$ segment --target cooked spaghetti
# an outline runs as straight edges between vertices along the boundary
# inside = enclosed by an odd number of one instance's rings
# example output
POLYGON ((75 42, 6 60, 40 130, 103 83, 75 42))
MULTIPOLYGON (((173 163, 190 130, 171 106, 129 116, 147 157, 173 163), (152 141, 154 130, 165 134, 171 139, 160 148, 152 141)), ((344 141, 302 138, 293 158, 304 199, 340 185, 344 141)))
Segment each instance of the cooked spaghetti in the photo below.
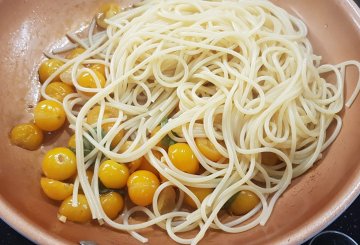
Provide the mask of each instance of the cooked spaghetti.
MULTIPOLYGON (((75 35, 69 35, 74 44, 48 55, 64 61, 64 65, 46 79, 41 88, 41 94, 45 99, 54 100, 45 90, 59 74, 62 81, 74 86, 77 91, 66 96, 62 103, 71 129, 75 131, 77 172, 72 198, 73 203, 77 203, 80 185, 91 210, 92 218, 120 230, 128 232, 143 243, 148 240, 136 231, 154 225, 163 228, 174 241, 184 244, 197 244, 210 228, 232 233, 242 232, 266 223, 277 200, 290 184, 292 179, 306 172, 321 157, 321 153, 334 141, 341 128, 341 118, 337 115, 344 107, 344 75, 346 66, 360 66, 358 61, 348 61, 337 65, 321 64, 321 57, 314 54, 311 44, 307 38, 307 28, 303 22, 270 2, 262 0, 214 1, 186 0, 147 0, 127 9, 104 21, 108 27, 103 31, 97 31, 95 20, 90 24, 88 37, 82 38, 75 35), (121 163, 128 164, 144 157, 164 180, 155 191, 151 205, 127 206, 123 216, 113 220, 106 215, 100 202, 99 171, 101 163, 108 159, 121 163), (224 215, 223 210, 231 204, 232 198, 242 190, 252 194, 258 200, 251 209, 240 215, 224 215), (169 151, 174 144, 187 145, 195 157, 198 165, 192 168, 186 161, 182 167, 173 161, 169 151), (164 213, 158 205, 161 194, 170 185, 176 192, 175 206, 164 213), (142 213, 150 217, 145 223, 129 224, 129 218, 136 212, 142 213), (79 46, 85 50, 72 59, 55 53, 65 52, 79 46), (89 68, 93 63, 105 66, 105 80, 100 79, 96 72, 89 68), (201 201, 190 188, 212 189, 201 201), (199 229, 196 236, 190 239, 181 237, 181 232, 199 229), (85 73, 92 78, 94 87, 80 81, 85 73), (335 82, 326 81, 321 75, 331 72, 335 75, 335 82), (183 202, 186 198, 193 202, 195 209, 184 208, 183 202), (94 174, 89 182, 85 171, 92 167, 94 174), (334 122, 337 127, 329 134, 326 129, 334 122), (121 139, 113 143, 119 132, 123 132, 121 139), (96 115, 94 120, 89 119, 94 110, 96 115), (208 147, 211 154, 207 154, 203 147, 208 147), (104 124, 112 125, 104 130, 104 124)), ((360 89, 359 82, 347 105, 351 105, 360 89)))

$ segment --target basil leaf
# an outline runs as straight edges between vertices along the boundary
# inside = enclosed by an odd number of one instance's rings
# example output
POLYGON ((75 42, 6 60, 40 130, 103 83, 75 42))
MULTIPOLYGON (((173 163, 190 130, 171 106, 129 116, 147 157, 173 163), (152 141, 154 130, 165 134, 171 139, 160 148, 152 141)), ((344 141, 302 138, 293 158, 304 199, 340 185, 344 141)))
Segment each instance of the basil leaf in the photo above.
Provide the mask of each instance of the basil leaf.
MULTIPOLYGON (((83 139, 83 144, 84 152, 84 156, 86 156, 95 148, 94 145, 92 145, 84 136, 83 139)), ((68 148, 76 154, 76 148, 70 147, 68 148)))
MULTIPOLYGON (((161 145, 166 149, 170 146, 177 143, 177 142, 172 139, 169 135, 166 135, 161 141, 161 145)), ((168 122, 168 118, 166 117, 161 121, 160 125, 161 127, 165 126, 168 122)), ((176 133, 172 132, 174 135, 178 137, 176 133)))
POLYGON ((90 142, 91 141, 88 141, 84 136, 83 139, 84 151, 87 150, 91 151, 95 148, 94 147, 90 142))
POLYGON ((168 147, 172 145, 178 143, 176 142, 172 139, 172 137, 171 139, 169 135, 166 135, 161 141, 161 145, 165 147, 168 147))
POLYGON ((164 125, 168 123, 168 118, 166 117, 161 121, 160 125, 161 127, 166 126, 164 125))

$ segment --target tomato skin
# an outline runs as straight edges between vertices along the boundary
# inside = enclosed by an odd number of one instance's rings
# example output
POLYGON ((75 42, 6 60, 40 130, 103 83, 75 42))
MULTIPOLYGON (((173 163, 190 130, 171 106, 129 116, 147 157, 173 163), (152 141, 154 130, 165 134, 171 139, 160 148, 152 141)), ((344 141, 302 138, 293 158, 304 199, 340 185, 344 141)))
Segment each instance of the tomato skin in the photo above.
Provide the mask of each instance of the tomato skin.
POLYGON ((13 128, 12 129, 10 133, 10 139, 11 143, 22 148, 29 150, 35 150, 39 148, 43 141, 44 136, 42 131, 39 127, 32 123, 27 123, 25 124, 21 124, 17 125, 13 128))
MULTIPOLYGON (((97 84, 94 78, 89 72, 85 71, 86 72, 82 72, 77 78, 77 80, 78 84, 82 87, 89 88, 97 88, 97 84)), ((101 84, 99 84, 101 88, 104 88, 106 81, 105 77, 99 72, 94 70, 93 72, 94 72, 100 83, 101 84)), ((89 97, 93 96, 96 93, 92 92, 86 92, 78 90, 78 92, 85 95, 89 97)))
POLYGON ((43 177, 42 177, 40 182, 42 189, 47 196, 51 199, 58 201, 59 201, 63 200, 72 195, 73 189, 73 184, 64 183, 59 181, 43 177))
POLYGON ((74 205, 72 201, 72 196, 70 196, 63 201, 57 213, 61 216, 65 216, 67 220, 80 223, 86 223, 92 220, 92 216, 90 208, 86 198, 84 194, 78 194, 78 201, 77 205, 74 205))
POLYGON ((68 179, 76 174, 77 169, 76 168, 76 158, 74 153, 70 149, 63 147, 59 147, 48 151, 45 155, 42 162, 42 170, 46 177, 56 180, 60 181, 68 179))
POLYGON ((115 219, 123 209, 124 207, 124 201, 123 197, 118 193, 113 191, 108 193, 100 195, 100 201, 103 209, 106 215, 111 219, 115 219))
POLYGON ((146 206, 151 204, 153 199, 154 194, 156 190, 159 186, 160 182, 156 175, 149 171, 145 170, 138 170, 131 174, 127 182, 128 192, 131 201, 135 204, 141 206, 146 206))
POLYGON ((229 212, 234 215, 243 215, 247 213, 257 206, 260 201, 259 197, 257 195, 250 191, 246 190, 241 190, 243 191, 238 192, 235 197, 230 204, 229 208, 229 212))
POLYGON ((129 177, 129 171, 128 167, 124 164, 115 162, 116 161, 111 160, 107 160, 103 162, 102 162, 100 166, 99 167, 99 177, 102 183, 105 187, 115 189, 119 189, 125 187, 128 179, 129 177))
POLYGON ((85 49, 81 47, 78 47, 74 49, 69 52, 66 56, 67 59, 73 59, 80 55, 86 51, 85 49))
POLYGON ((112 17, 121 12, 121 8, 119 4, 113 3, 105 3, 107 4, 103 4, 100 9, 96 15, 96 21, 97 25, 103 28, 107 28, 108 25, 105 21, 105 19, 108 19, 112 17))
MULTIPOLYGON (((189 189, 199 200, 201 202, 209 195, 213 192, 213 189, 209 188, 204 188, 188 187, 189 189)), ((184 202, 193 208, 197 208, 197 207, 194 201, 187 195, 185 195, 184 200, 184 202)))
POLYGON ((66 115, 62 105, 58 102, 51 100, 44 100, 40 102, 39 102, 34 109, 34 121, 37 126, 41 129, 45 131, 54 131, 60 128, 64 125, 66 119, 66 115))
POLYGON ((206 138, 197 138, 196 137, 195 142, 199 150, 204 156, 212 161, 216 162, 220 160, 222 157, 222 156, 211 142, 211 141, 206 138))
MULTIPOLYGON (((43 83, 55 72, 64 64, 63 62, 57 59, 49 59, 44 61, 43 61, 40 66, 38 71, 39 77, 40 82, 43 83)), ((58 81, 60 80, 59 76, 57 76, 52 80, 54 81, 58 81)))
POLYGON ((67 95, 75 92, 72 86, 62 82, 52 82, 46 87, 45 91, 47 95, 61 102, 62 102, 65 97, 67 95))
POLYGON ((106 73, 105 75, 105 66, 104 64, 100 64, 94 63, 96 64, 91 64, 90 67, 90 69, 96 71, 100 73, 105 77, 106 73))
POLYGON ((174 165, 175 167, 184 172, 192 174, 196 174, 198 172, 199 168, 199 162, 188 144, 184 143, 177 143, 172 145, 171 145, 168 150, 168 154, 171 161, 174 165))

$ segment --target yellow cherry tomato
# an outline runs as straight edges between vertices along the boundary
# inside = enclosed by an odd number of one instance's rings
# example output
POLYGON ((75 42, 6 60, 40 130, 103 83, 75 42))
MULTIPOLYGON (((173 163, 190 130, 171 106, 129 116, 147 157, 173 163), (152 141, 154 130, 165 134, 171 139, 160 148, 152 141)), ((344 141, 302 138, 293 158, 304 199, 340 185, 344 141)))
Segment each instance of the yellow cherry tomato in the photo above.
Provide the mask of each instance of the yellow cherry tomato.
MULTIPOLYGON (((39 75, 39 79, 41 83, 43 83, 55 72, 64 64, 63 62, 57 59, 49 59, 42 62, 42 64, 40 66, 38 71, 39 75)), ((58 80, 60 79, 59 76, 57 76, 52 80, 58 80)))
POLYGON ((68 142, 68 147, 73 151, 75 151, 76 147, 76 141, 75 134, 73 134, 70 138, 68 142))
POLYGON ((247 213, 257 206, 259 204, 260 200, 258 196, 252 192, 247 190, 243 190, 235 194, 234 198, 231 202, 229 208, 230 213, 234 215, 243 215, 247 213))
POLYGON ((43 133, 39 127, 32 123, 29 123, 25 124, 20 124, 11 129, 10 136, 11 143, 25 149, 30 150, 36 150, 42 144, 43 138, 43 133))
POLYGON ((65 122, 66 117, 65 112, 62 105, 58 102, 50 100, 44 100, 40 102, 39 102, 34 109, 34 121, 37 126, 41 129, 47 131, 54 131, 62 127, 65 122))
POLYGON ((189 145, 185 143, 178 143, 171 145, 168 150, 168 154, 171 161, 174 165, 177 168, 182 171, 187 173, 194 174, 199 170, 199 162, 197 158, 195 156, 189 145))
POLYGON ((222 156, 219 152, 211 142, 211 141, 205 138, 197 138, 196 137, 195 142, 199 150, 204 156, 212 161, 216 162, 220 160, 222 156))
POLYGON ((106 215, 111 219, 115 219, 123 209, 124 207, 124 202, 123 198, 119 193, 115 192, 108 192, 110 193, 102 194, 100 197, 100 199, 101 205, 106 215))
POLYGON ((72 201, 72 196, 70 196, 63 201, 59 209, 58 214, 60 220, 63 221, 69 220, 75 222, 81 223, 85 223, 91 221, 92 217, 91 211, 85 195, 82 194, 78 194, 77 199, 78 197, 78 201, 76 206, 72 201))
POLYGON ((76 158, 74 153, 70 149, 63 147, 59 147, 48 151, 45 155, 42 162, 42 170, 46 177, 59 181, 68 179, 76 173, 76 158))
POLYGON ((140 159, 135 160, 129 163, 127 163, 128 169, 129 167, 129 172, 130 174, 137 170, 138 170, 142 163, 143 159, 144 158, 140 158, 140 159))
POLYGON ((73 59, 86 51, 85 49, 81 47, 78 47, 74 49, 69 52, 70 53, 66 55, 66 58, 69 59, 73 59))
MULTIPOLYGON (((97 122, 99 117, 101 107, 98 105, 96 106, 95 106, 88 112, 86 122, 91 125, 97 122)), ((103 117, 103 119, 113 118, 117 118, 119 114, 119 110, 113 107, 107 106, 105 106, 103 117)))
MULTIPOLYGON (((111 143, 111 147, 113 148, 116 147, 123 137, 124 135, 125 134, 123 129, 121 130, 116 134, 111 143)), ((114 125, 114 123, 106 123, 102 125, 102 128, 106 133, 109 132, 114 125)))
MULTIPOLYGON (((129 172, 132 173, 139 168, 144 160, 144 157, 140 157, 140 158, 133 161, 129 163, 127 163, 128 169, 129 167, 129 172)), ((127 141, 120 147, 119 152, 119 153, 123 153, 124 152, 131 146, 132 142, 133 141, 127 141)), ((136 146, 135 149, 137 148, 136 146)))
POLYGON ((94 63, 96 64, 92 64, 88 67, 92 70, 96 71, 100 73, 105 77, 106 73, 105 72, 105 66, 106 65, 102 64, 94 63))
POLYGON ((113 3, 108 3, 103 5, 102 5, 99 11, 96 15, 96 19, 97 25, 98 25, 103 28, 107 28, 107 24, 104 20, 112 17, 119 13, 120 13, 121 10, 120 5, 113 3))
POLYGON ((141 206, 146 206, 151 204, 155 192, 158 187, 159 187, 160 183, 158 179, 155 174, 151 173, 150 171, 142 170, 138 170, 131 174, 127 182, 128 192, 131 201, 135 204, 141 206))
POLYGON ((65 183, 55 180, 43 177, 42 177, 40 182, 42 189, 47 196, 52 199, 58 201, 63 200, 68 197, 72 195, 73 189, 73 184, 65 183))
MULTIPOLYGON (((142 159, 142 160, 141 164, 139 168, 141 170, 146 170, 151 172, 158 176, 159 176, 159 173, 156 168, 152 165, 151 164, 144 156, 142 159)), ((153 153, 157 159, 160 159, 162 155, 161 153, 157 151, 153 151, 153 153)))
POLYGON ((144 157, 143 160, 139 168, 139 170, 146 170, 151 172, 158 176, 159 172, 156 169, 156 168, 151 165, 150 162, 148 162, 144 157))
POLYGON ((277 164, 281 161, 280 160, 277 155, 277 154, 270 152, 264 152, 262 153, 261 154, 261 163, 267 165, 272 166, 277 164))
MULTIPOLYGON (((191 192, 193 192, 193 193, 199 200, 201 202, 209 195, 213 192, 213 189, 211 188, 202 188, 192 187, 188 187, 191 192)), ((191 196, 185 195, 184 198, 184 202, 190 206, 194 208, 198 208, 197 207, 195 203, 192 198, 189 197, 191 196)))
POLYGON ((55 99, 61 102, 62 102, 65 96, 69 94, 74 93, 74 91, 73 87, 65 83, 61 82, 52 82, 47 86, 45 90, 46 94, 55 99))
MULTIPOLYGON (((86 72, 82 72, 77 78, 77 81, 80 86, 87 88, 97 88, 97 84, 95 79, 94 78, 90 73, 85 71, 86 72)), ((94 70, 94 72, 99 81, 100 84, 99 84, 101 88, 104 88, 106 81, 104 76, 99 72, 94 70)), ((94 95, 96 93, 90 92, 84 92, 79 90, 78 92, 90 97, 94 95)))
POLYGON ((112 160, 107 160, 103 162, 102 162, 99 168, 99 177, 104 186, 108 188, 117 189, 121 188, 125 186, 129 177, 129 171, 126 165, 121 163, 118 163, 112 160))

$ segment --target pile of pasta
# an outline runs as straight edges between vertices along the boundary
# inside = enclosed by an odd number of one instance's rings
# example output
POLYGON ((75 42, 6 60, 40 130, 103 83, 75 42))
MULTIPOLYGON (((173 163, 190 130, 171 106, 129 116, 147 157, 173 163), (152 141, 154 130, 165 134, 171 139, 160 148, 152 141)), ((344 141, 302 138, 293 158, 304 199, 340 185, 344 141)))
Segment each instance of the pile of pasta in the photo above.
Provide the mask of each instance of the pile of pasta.
MULTIPOLYGON (((268 1, 261 0, 213 1, 189 0, 146 0, 122 11, 118 8, 110 8, 95 17, 85 38, 69 33, 71 45, 55 50, 48 57, 62 61, 55 71, 48 76, 41 87, 41 96, 47 100, 55 100, 46 90, 58 78, 73 88, 60 102, 69 122, 69 126, 74 132, 73 149, 76 153, 76 174, 70 200, 73 206, 79 202, 79 193, 83 192, 92 218, 122 231, 126 231, 142 242, 148 241, 137 231, 153 225, 163 228, 174 241, 184 244, 197 244, 210 228, 232 233, 242 232, 267 222, 276 202, 294 178, 303 174, 321 157, 321 153, 334 141, 341 128, 341 119, 338 114, 344 107, 344 79, 346 66, 360 67, 358 61, 347 61, 338 65, 321 64, 321 57, 314 54, 304 22, 268 1), (101 201, 103 190, 118 189, 128 202, 121 216, 114 219, 108 216, 101 201), (117 167, 126 166, 129 178, 121 185, 113 187, 102 175, 105 165, 117 167), (136 212, 148 216, 147 222, 132 224, 129 220, 136 212), (180 233, 198 228, 197 236, 185 239, 180 233), (322 77, 326 73, 334 73, 335 80, 328 81, 322 77), (140 178, 151 180, 145 187, 135 182, 140 178), (151 200, 143 202, 135 197, 136 190, 141 197, 151 200), (332 122, 336 127, 330 134, 327 129, 332 122), (73 55, 63 56, 70 51, 73 55), (93 174, 87 176, 89 169, 93 174)), ((360 89, 359 82, 347 105, 351 105, 360 89)))

